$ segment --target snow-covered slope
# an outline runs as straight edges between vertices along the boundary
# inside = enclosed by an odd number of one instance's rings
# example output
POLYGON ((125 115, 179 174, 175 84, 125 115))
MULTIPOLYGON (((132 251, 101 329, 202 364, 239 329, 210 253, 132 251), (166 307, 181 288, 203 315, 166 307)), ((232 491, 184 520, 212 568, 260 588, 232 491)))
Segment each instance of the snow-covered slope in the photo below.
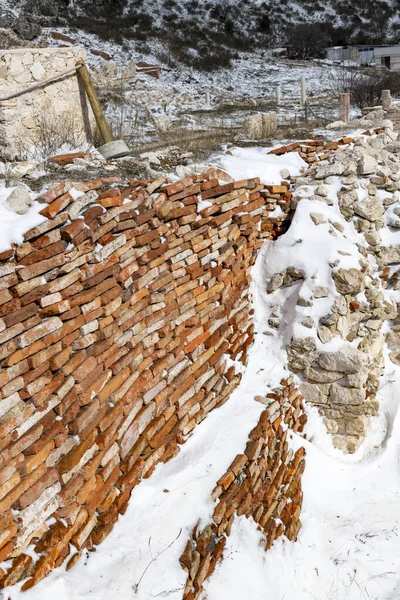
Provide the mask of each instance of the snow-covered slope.
POLYGON ((310 38, 309 43, 324 45, 354 42, 365 43, 381 43, 396 37, 399 24, 397 0, 388 0, 379 3, 379 12, 373 0, 292 0, 287 3, 277 0, 250 0, 240 3, 234 0, 129 0, 1 0, 0 15, 5 27, 24 29, 28 40, 34 23, 44 27, 56 27, 60 26, 78 28, 98 34, 102 39, 112 39, 121 44, 129 38, 146 43, 155 37, 164 41, 167 53, 184 58, 185 49, 191 48, 191 59, 214 52, 223 63, 224 48, 247 49, 257 46, 267 47, 284 45, 288 41, 295 39, 292 28, 302 24, 308 26, 308 30, 302 32, 301 36, 310 38), (12 24, 12 14, 18 14, 28 24, 21 28, 21 22, 12 24))

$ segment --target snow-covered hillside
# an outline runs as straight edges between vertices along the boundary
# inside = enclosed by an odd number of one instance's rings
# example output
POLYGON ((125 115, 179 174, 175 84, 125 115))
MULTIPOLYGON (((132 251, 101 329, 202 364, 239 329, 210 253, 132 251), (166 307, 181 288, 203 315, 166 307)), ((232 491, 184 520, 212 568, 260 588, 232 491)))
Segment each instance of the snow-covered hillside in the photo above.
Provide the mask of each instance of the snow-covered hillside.
POLYGON ((155 38, 162 40, 165 45, 166 55, 207 66, 203 59, 220 61, 222 67, 231 55, 227 51, 284 45, 288 42, 298 41, 300 32, 292 31, 296 26, 305 25, 308 29, 302 31, 300 37, 309 39, 310 44, 324 45, 354 42, 363 43, 381 43, 396 38, 399 25, 397 0, 389 0, 379 3, 379 11, 375 2, 359 0, 295 0, 285 3, 280 0, 252 0, 242 3, 230 0, 135 0, 2 0, 0 10, 1 25, 15 30, 25 39, 34 39, 38 27, 67 27, 81 29, 97 34, 103 39, 112 39, 121 44, 130 39, 146 43, 155 38))

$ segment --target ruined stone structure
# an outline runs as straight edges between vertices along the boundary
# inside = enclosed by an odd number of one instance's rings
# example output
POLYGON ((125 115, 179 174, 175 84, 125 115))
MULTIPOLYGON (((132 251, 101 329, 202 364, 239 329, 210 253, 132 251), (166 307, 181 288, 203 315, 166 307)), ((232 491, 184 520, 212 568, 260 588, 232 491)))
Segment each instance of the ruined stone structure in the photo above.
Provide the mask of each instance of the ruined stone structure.
MULTIPOLYGON (((233 366, 227 367, 227 357, 245 362, 253 331, 249 293, 250 269, 264 240, 275 238, 284 226, 292 195, 286 186, 264 186, 256 179, 222 184, 211 173, 168 184, 165 179, 132 181, 128 187, 116 187, 117 178, 107 178, 74 185, 67 180, 40 196, 46 221, 26 233, 24 243, 0 254, 0 563, 0 586, 5 587, 26 578, 23 589, 28 589, 68 557, 71 543, 78 550, 69 561, 68 568, 78 560, 82 549, 98 544, 109 534, 119 514, 125 512, 132 489, 151 474, 158 462, 171 459, 193 429, 214 409, 225 403, 240 379, 233 366), (267 215, 280 204, 284 216, 271 219, 267 215), (32 543, 40 559, 33 561, 26 548, 32 543)), ((281 419, 290 426, 301 419, 300 400, 272 403, 260 434, 269 447, 268 473, 275 473, 276 467, 294 468, 280 425, 281 419), (275 454, 275 433, 279 438, 280 450, 275 454)), ((274 479, 277 491, 289 483, 280 470, 274 479)))
MULTIPOLYGON (((0 103, 0 158, 11 159, 19 158, 37 144, 49 144, 56 137, 77 146, 91 140, 93 120, 91 110, 87 103, 84 90, 80 86, 77 76, 73 73, 64 78, 26 94, 0 103)), ((22 48, 11 50, 0 50, 0 98, 13 94, 65 72, 73 68, 77 60, 86 58, 86 51, 80 47, 66 48, 22 48)))
POLYGON ((275 135, 277 128, 277 116, 276 112, 270 112, 266 113, 258 113, 246 116, 243 123, 243 135, 248 138, 256 140, 257 139, 263 139, 271 137, 275 135))
MULTIPOLYGON (((395 229, 400 227, 400 212, 397 205, 400 187, 399 174, 399 143, 391 122, 385 121, 384 126, 357 139, 344 138, 338 147, 323 151, 323 159, 308 152, 303 144, 276 149, 274 153, 281 154, 291 148, 299 151, 306 158, 310 155, 312 165, 303 176, 297 179, 292 198, 292 209, 301 199, 333 206, 327 187, 335 178, 338 182, 338 209, 345 220, 351 222, 360 234, 360 243, 357 249, 357 265, 347 268, 340 268, 340 257, 350 255, 338 250, 338 258, 329 263, 329 278, 335 289, 334 300, 329 309, 315 324, 310 315, 301 322, 305 334, 292 338, 287 347, 288 365, 291 371, 302 376, 304 381, 299 388, 306 401, 318 407, 335 446, 346 453, 355 453, 365 438, 371 416, 378 415, 377 394, 384 368, 385 321, 392 321, 395 328, 394 333, 386 334, 386 341, 390 350, 389 357, 395 364, 399 364, 398 309, 395 298, 384 292, 387 287, 398 289, 398 268, 400 254, 398 246, 381 244, 381 231, 385 224, 395 229), (340 341, 335 350, 328 351, 323 347, 335 338, 340 341)), ((271 294, 280 287, 296 285, 305 279, 304 272, 289 265, 285 270, 274 274, 268 283, 268 290, 271 294)), ((326 287, 314 286, 310 294, 299 291, 297 306, 307 308, 316 305, 329 295, 326 287)), ((314 211, 309 214, 314 227, 320 227, 328 222, 322 213, 314 211)), ((329 234, 336 237, 345 230, 341 223, 329 221, 331 227, 329 234)))
POLYGON ((302 396, 291 379, 281 381, 282 388, 256 399, 267 405, 255 428, 250 432, 248 441, 242 454, 238 454, 226 472, 220 477, 212 494, 212 499, 216 502, 212 522, 201 530, 199 524, 195 527, 180 559, 182 568, 189 574, 182 600, 196 600, 202 594, 204 581, 212 575, 219 560, 223 559, 224 548, 236 516, 245 516, 254 520, 265 539, 265 550, 269 550, 276 540, 283 535, 294 542, 301 527, 300 515, 303 497, 301 482, 301 476, 305 467, 305 451, 302 446, 295 452, 288 447, 288 431, 302 432, 306 421, 302 396))

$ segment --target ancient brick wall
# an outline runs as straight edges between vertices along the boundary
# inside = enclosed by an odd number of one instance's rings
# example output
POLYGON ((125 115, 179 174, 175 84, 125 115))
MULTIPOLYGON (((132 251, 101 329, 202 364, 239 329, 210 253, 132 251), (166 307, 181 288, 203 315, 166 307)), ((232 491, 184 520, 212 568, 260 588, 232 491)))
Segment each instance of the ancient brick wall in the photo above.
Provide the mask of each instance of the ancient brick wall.
POLYGON ((285 225, 291 194, 285 186, 264 187, 257 178, 223 185, 205 174, 169 184, 163 180, 131 181, 128 187, 117 187, 113 177, 74 185, 68 181, 57 185, 38 199, 45 204, 41 214, 48 219, 26 233, 24 243, 0 254, 0 563, 0 586, 7 586, 25 578, 24 589, 29 588, 69 557, 70 543, 78 549, 67 565, 73 566, 83 549, 102 542, 121 513, 125 511, 131 492, 143 477, 149 477, 157 464, 174 456, 188 435, 209 412, 225 403, 240 379, 233 366, 227 367, 227 357, 244 362, 253 334, 249 293, 250 269, 263 242, 276 236, 285 225), (279 204, 284 210, 282 217, 269 219, 268 214, 279 204), (40 559, 34 562, 25 549, 32 543, 40 559))
POLYGON ((300 514, 303 497, 301 477, 305 467, 305 451, 302 446, 295 452, 289 447, 288 438, 289 431, 301 433, 307 420, 304 410, 303 398, 291 379, 281 381, 282 388, 257 399, 266 405, 255 428, 250 432, 248 441, 243 453, 237 455, 225 474, 219 479, 212 495, 215 505, 212 522, 202 529, 197 524, 180 559, 182 567, 188 574, 187 582, 183 595, 183 600, 195 600, 201 596, 204 582, 213 573, 218 562, 223 559, 224 548, 235 518, 242 515, 255 521, 265 540, 265 550, 270 549, 274 542, 283 535, 290 540, 295 540, 301 527, 300 514))

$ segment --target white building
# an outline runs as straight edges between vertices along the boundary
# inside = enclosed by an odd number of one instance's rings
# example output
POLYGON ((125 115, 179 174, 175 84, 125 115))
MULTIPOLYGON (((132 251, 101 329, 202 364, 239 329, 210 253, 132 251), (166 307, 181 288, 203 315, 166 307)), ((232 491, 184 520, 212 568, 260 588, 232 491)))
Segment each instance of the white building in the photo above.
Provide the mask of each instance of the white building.
POLYGON ((377 67, 385 67, 391 70, 400 71, 400 45, 395 46, 379 47, 374 48, 375 63, 377 67))
POLYGON ((364 66, 374 64, 374 46, 368 45, 360 45, 356 46, 339 46, 326 48, 327 59, 336 62, 349 62, 364 66))

